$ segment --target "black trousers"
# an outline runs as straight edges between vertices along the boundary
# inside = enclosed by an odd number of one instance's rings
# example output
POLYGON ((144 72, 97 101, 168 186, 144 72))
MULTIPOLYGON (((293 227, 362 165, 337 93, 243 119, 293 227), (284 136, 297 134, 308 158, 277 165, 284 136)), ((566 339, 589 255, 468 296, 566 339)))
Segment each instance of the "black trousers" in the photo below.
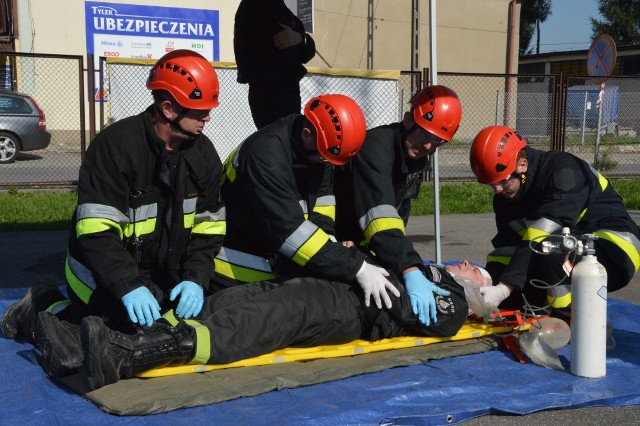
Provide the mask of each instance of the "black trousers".
POLYGON ((301 114, 301 100, 299 84, 299 80, 285 80, 281 81, 250 83, 249 88, 248 100, 253 119, 257 129, 260 129, 270 124, 278 119, 291 114, 301 114))
POLYGON ((197 343, 202 344, 208 340, 210 347, 209 363, 227 363, 260 355, 288 347, 305 347, 346 343, 359 338, 373 340, 408 335, 441 336, 455 335, 466 319, 467 307, 463 289, 451 280, 439 285, 453 293, 448 297, 436 297, 438 322, 428 327, 421 324, 411 310, 411 304, 403 285, 394 280, 401 293, 401 298, 392 297, 393 307, 389 310, 376 308, 373 301, 369 307, 364 307, 360 286, 301 276, 281 283, 259 282, 231 287, 207 297, 202 311, 197 322, 205 326, 209 333, 206 339, 197 338, 197 343))

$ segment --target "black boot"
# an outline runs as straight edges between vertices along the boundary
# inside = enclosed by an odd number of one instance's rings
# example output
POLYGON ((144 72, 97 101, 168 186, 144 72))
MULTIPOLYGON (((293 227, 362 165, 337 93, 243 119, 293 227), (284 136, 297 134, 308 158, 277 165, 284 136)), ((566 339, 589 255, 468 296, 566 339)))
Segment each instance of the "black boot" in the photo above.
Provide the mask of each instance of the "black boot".
POLYGON ((11 339, 21 338, 31 343, 35 343, 35 321, 36 313, 32 295, 33 295, 31 287, 25 296, 20 300, 12 304, 6 311, 0 320, 0 328, 4 336, 11 339))
POLYGON ((84 368, 87 375, 89 388, 93 390, 118 381, 123 378, 131 378, 137 373, 158 367, 183 364, 193 358, 195 350, 195 343, 193 330, 182 321, 176 327, 172 327, 166 320, 162 319, 155 322, 151 327, 139 329, 138 333, 134 335, 128 335, 109 329, 100 317, 86 317, 82 320, 81 329, 81 343, 84 356, 84 368))
POLYGON ((80 339, 80 326, 64 320, 60 320, 54 315, 48 312, 43 311, 38 314, 35 334, 36 346, 42 354, 41 363, 48 374, 58 378, 65 377, 78 371, 82 368, 83 354, 80 339))

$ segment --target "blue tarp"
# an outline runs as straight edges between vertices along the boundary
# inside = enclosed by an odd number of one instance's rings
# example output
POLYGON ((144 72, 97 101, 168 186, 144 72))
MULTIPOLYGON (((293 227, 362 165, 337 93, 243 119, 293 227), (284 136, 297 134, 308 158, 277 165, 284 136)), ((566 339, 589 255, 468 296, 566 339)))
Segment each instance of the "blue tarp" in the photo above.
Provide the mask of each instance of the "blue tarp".
MULTIPOLYGON (((607 377, 599 379, 587 379, 529 364, 519 364, 510 353, 498 351, 431 361, 419 366, 394 368, 380 373, 368 374, 313 386, 276 391, 253 397, 144 417, 120 417, 104 413, 92 403, 66 390, 48 378, 35 361, 31 345, 0 338, 0 423, 25 425, 60 424, 70 425, 81 424, 107 425, 116 424, 166 424, 183 425, 204 424, 311 424, 324 425, 347 424, 433 424, 456 423, 487 414, 507 413, 522 415, 548 409, 632 405, 640 404, 640 307, 609 298, 608 324, 614 327, 615 348, 607 353, 607 377)), ((9 304, 23 296, 27 289, 0 289, 0 312, 4 312, 9 304)), ((559 351, 563 364, 568 368, 570 348, 566 347, 559 351)))

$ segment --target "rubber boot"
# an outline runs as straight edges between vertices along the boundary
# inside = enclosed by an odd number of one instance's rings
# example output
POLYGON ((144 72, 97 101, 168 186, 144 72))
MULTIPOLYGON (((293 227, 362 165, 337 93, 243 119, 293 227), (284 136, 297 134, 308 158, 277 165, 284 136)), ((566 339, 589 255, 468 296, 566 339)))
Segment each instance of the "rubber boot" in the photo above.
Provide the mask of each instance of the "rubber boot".
POLYGON ((21 338, 32 344, 35 342, 35 325, 36 313, 33 300, 33 293, 31 287, 23 298, 9 306, 0 320, 0 328, 4 336, 11 339, 21 338))
POLYGON ((130 335, 110 330, 99 317, 84 317, 81 324, 81 343, 84 356, 83 364, 87 377, 90 390, 98 389, 106 385, 114 383, 123 378, 131 378, 137 373, 158 367, 183 364, 193 358, 195 350, 195 343, 193 330, 182 321, 175 327, 162 318, 149 327, 139 329, 138 334, 130 335))
POLYGON ((42 354, 41 363, 49 375, 59 378, 65 377, 74 373, 82 369, 83 354, 80 339, 80 326, 64 320, 60 320, 54 315, 49 312, 42 311, 38 313, 35 336, 36 346, 42 354))

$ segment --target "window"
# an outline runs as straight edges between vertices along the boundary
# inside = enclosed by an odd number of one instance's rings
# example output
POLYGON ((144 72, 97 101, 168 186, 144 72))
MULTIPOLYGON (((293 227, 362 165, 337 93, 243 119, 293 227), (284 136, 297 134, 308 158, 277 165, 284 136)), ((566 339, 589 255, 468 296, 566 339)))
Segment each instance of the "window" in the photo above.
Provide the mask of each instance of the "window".
POLYGON ((32 112, 29 106, 25 100, 20 98, 16 98, 3 96, 0 96, 0 114, 29 114, 32 112))

